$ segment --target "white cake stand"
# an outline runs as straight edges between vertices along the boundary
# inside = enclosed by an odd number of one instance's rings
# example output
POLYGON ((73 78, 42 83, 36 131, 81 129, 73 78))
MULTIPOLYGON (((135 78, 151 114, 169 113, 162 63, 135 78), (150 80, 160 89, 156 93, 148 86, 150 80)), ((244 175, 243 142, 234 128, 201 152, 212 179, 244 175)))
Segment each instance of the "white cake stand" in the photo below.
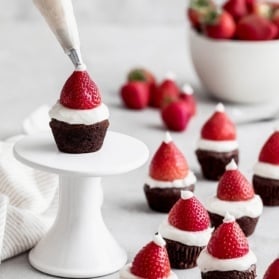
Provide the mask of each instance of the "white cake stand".
POLYGON ((127 256, 125 252, 117 243, 107 228, 103 220, 101 212, 102 196, 101 177, 127 172, 137 168, 145 163, 149 153, 147 147, 137 139, 115 132, 108 132, 101 150, 95 153, 79 154, 68 154, 59 152, 50 133, 27 136, 14 145, 14 153, 17 159, 28 166, 45 171, 59 174, 60 183, 59 210, 54 224, 48 233, 30 252, 29 259, 32 266, 41 271, 52 275, 73 278, 83 278, 100 276, 112 273, 120 269, 127 262, 127 256))

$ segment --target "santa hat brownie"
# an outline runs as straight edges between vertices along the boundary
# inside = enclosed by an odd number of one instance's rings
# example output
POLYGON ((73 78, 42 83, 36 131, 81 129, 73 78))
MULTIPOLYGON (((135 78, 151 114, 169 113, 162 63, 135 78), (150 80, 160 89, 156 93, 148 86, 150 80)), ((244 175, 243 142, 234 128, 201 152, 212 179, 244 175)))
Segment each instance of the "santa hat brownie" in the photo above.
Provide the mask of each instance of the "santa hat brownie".
POLYGON ((236 221, 240 226, 246 236, 251 235, 254 231, 260 215, 261 215, 263 209, 263 205, 260 197, 254 193, 254 190, 252 185, 238 169, 236 164, 233 159, 226 167, 226 171, 220 179, 217 188, 217 194, 207 199, 205 205, 209 213, 212 224, 212 226, 216 228, 222 224, 222 220, 228 210, 236 219, 236 221))
POLYGON ((270 136, 264 144, 260 152, 259 156, 258 161, 254 167, 253 184, 256 193, 260 195, 263 201, 264 205, 274 206, 279 205, 279 129, 277 128, 270 136))
POLYGON ((85 153, 98 151, 102 147, 103 143, 109 123, 109 111, 106 105, 102 103, 100 91, 97 86, 91 78, 86 70, 85 64, 76 69, 68 79, 62 89, 59 101, 51 108, 49 113, 51 120, 50 125, 57 147, 61 152, 70 153, 85 153))
POLYGON ((181 191, 181 197, 175 204, 170 211, 167 219, 159 226, 159 231, 166 242, 171 265, 172 268, 185 269, 195 267, 197 258, 202 249, 206 246, 213 230, 210 226, 210 221, 209 216, 206 210, 200 202, 191 191, 181 191))
POLYGON ((153 241, 152 241, 142 248, 135 257, 132 263, 125 266, 121 269, 120 274, 120 279, 132 279, 136 278, 153 279, 175 279, 178 277, 171 270, 168 256, 167 251, 165 247, 165 242, 162 238, 160 234, 155 234, 153 241))
POLYGON ((212 180, 218 180, 225 170, 225 166, 233 159, 238 163, 238 147, 236 127, 226 113, 223 104, 219 103, 216 107, 214 112, 210 118, 206 121, 201 130, 201 136, 198 142, 196 153, 199 162, 201 166, 202 172, 205 178, 212 180))
POLYGON ((208 243, 207 247, 201 253, 197 260, 198 266, 201 270, 201 274, 202 278, 210 279, 221 278, 225 278, 236 279, 240 278, 247 279, 252 279, 256 278, 256 262, 257 260, 254 254, 249 248, 248 242, 243 232, 235 220, 233 216, 227 213, 222 224, 216 229, 208 243))
POLYGON ((279 257, 276 259, 270 264, 265 273, 263 279, 275 279, 279 278, 279 257))
POLYGON ((175 202, 179 199, 181 190, 189 190, 194 191, 194 189, 196 178, 192 171, 190 170, 184 154, 181 152, 172 139, 169 132, 166 132, 165 138, 153 156, 149 168, 149 174, 144 186, 144 190, 149 207, 155 211, 164 212, 168 212, 175 202))

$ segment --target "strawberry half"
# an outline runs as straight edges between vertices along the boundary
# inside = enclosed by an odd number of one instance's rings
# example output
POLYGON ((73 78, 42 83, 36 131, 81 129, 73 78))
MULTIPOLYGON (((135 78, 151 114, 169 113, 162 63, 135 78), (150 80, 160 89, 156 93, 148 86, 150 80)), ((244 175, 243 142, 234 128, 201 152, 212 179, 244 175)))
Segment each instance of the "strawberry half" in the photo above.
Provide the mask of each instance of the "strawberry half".
POLYGON ((249 252, 249 247, 247 239, 239 226, 235 221, 234 217, 227 214, 222 224, 214 231, 212 236, 208 243, 207 248, 208 252, 214 257, 220 259, 229 259, 241 257, 245 255, 249 252))
POLYGON ((100 93, 96 84, 92 80, 89 75, 87 71, 83 70, 75 70, 63 86, 60 98, 60 103, 64 106, 68 108, 75 109, 91 109, 96 107, 101 104, 101 98, 100 93))
POLYGON ((183 179, 187 174, 189 170, 187 162, 183 154, 177 147, 172 140, 169 134, 170 133, 166 133, 166 138, 164 142, 160 146, 154 155, 151 161, 149 169, 149 174, 153 179, 163 181, 172 181, 178 179, 183 179))
POLYGON ((207 229, 210 225, 210 219, 208 213, 204 207, 196 197, 194 197, 193 193, 189 191, 181 191, 181 197, 175 204, 172 208, 169 213, 168 220, 171 225, 181 230, 188 231, 201 231, 207 229))
POLYGON ((270 265, 266 271, 264 275, 263 279, 275 279, 279 278, 279 258, 278 258, 274 260, 270 265))
POLYGON ((248 182, 248 181, 244 176, 238 169, 236 164, 234 160, 232 160, 226 167, 226 171, 220 179, 218 184, 217 193, 217 197, 222 200, 229 201, 244 201, 252 199, 254 196, 254 190, 252 184, 248 182))
POLYGON ((167 278, 170 274, 171 270, 170 268, 170 264, 166 248, 165 247, 165 242, 159 234, 154 236, 154 240, 141 249, 134 259, 131 268, 131 273, 137 276, 142 278, 153 279, 160 279, 167 278))
POLYGON ((275 131, 267 140, 261 150, 259 157, 259 161, 261 162, 268 163, 272 164, 279 165, 279 131, 275 131))
POLYGON ((218 104, 216 107, 216 111, 214 113, 203 126, 201 132, 201 137, 204 139, 220 141, 229 140, 235 140, 236 138, 236 128, 234 124, 227 115, 224 110, 224 106, 222 104, 218 104))

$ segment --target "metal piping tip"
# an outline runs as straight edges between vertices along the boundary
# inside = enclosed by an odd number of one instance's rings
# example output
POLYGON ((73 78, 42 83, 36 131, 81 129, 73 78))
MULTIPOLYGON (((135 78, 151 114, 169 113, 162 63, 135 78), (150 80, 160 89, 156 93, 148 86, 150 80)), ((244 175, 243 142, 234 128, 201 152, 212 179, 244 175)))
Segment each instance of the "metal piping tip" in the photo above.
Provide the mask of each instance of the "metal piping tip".
POLYGON ((81 55, 79 51, 79 50, 72 48, 74 49, 70 49, 67 54, 68 54, 68 55, 75 67, 76 69, 79 66, 85 64, 82 61, 81 55))

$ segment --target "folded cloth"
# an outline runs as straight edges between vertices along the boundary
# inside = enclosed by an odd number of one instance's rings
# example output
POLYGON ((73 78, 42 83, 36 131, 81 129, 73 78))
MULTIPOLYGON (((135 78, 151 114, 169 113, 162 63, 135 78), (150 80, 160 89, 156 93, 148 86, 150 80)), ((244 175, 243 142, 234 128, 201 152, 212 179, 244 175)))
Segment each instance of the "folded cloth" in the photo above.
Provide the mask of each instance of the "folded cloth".
MULTIPOLYGON (((15 159, 13 152, 13 147, 15 142, 23 136, 18 136, 5 141, 0 141, 0 262, 32 248, 48 230, 52 224, 56 215, 58 196, 58 179, 57 175, 35 170, 24 165, 15 159)), ((28 127, 29 131, 24 127, 25 132, 40 130, 44 130, 38 126, 32 125, 32 117, 34 118, 34 113, 29 118, 25 119, 25 123, 28 123, 28 127)), ((40 110, 39 108, 35 114, 38 117, 40 110)), ((45 111, 45 107, 42 109, 45 111)))

